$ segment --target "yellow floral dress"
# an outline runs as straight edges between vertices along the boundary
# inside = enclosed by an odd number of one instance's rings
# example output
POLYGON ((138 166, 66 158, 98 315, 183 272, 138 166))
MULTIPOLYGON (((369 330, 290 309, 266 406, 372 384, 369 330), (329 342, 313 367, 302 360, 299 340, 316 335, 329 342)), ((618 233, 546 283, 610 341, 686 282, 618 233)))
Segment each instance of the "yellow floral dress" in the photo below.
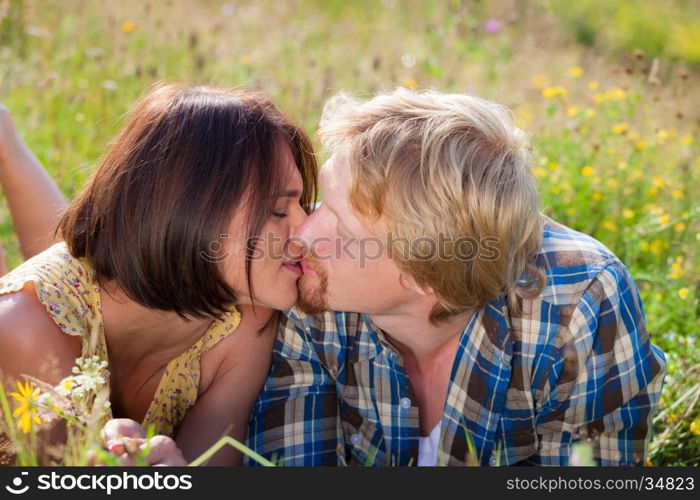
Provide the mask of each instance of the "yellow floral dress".
MULTIPOLYGON (((65 334, 82 337, 82 357, 97 356, 109 363, 101 311, 99 288, 92 270, 86 260, 72 257, 63 241, 28 260, 0 279, 0 295, 20 290, 31 280, 34 284, 39 301, 45 306, 50 316, 65 334)), ((239 311, 234 308, 220 320, 214 320, 205 335, 187 350, 169 362, 161 379, 142 423, 144 427, 153 424, 157 433, 174 436, 186 413, 197 400, 200 375, 200 356, 238 328, 241 317, 239 311)), ((109 411, 105 418, 112 418, 109 411)))

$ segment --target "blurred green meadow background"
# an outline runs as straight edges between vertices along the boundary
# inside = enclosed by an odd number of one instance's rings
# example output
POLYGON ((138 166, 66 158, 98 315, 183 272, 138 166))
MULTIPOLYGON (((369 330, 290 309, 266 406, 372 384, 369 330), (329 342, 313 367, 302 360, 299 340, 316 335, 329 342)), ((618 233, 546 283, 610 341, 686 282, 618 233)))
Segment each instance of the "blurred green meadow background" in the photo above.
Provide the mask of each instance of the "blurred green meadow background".
MULTIPOLYGON (((269 92, 284 111, 314 135, 324 100, 340 90, 370 93, 400 86, 472 93, 498 101, 512 108, 518 124, 531 134, 536 151, 531 170, 540 183, 544 212, 565 224, 596 237, 612 249, 629 267, 644 297, 649 332, 669 358, 666 383, 649 450, 649 465, 700 465, 700 350, 697 343, 700 326, 700 106, 700 4, 693 0, 622 1, 415 1, 265 0, 232 2, 192 1, 0 0, 0 100, 11 109, 18 129, 68 197, 73 196, 91 172, 135 100, 156 82, 173 81, 251 86, 269 92)), ((22 262, 4 198, 0 192, 0 240, 6 248, 11 268, 22 262)))

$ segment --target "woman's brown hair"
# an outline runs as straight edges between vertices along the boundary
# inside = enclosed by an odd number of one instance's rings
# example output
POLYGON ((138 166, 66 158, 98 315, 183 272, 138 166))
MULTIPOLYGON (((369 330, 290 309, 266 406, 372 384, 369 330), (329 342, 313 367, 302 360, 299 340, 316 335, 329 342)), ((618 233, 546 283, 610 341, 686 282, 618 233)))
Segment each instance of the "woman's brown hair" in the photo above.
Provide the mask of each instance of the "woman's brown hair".
MULTIPOLYGON (((236 293, 223 278, 216 263, 201 256, 227 231, 232 215, 240 210, 247 212, 247 242, 258 236, 288 178, 283 168, 283 155, 288 147, 303 178, 302 206, 309 212, 316 199, 316 161, 309 138, 302 129, 287 120, 265 96, 248 90, 174 84, 157 88, 140 100, 88 184, 71 204, 59 222, 58 229, 73 256, 88 259, 99 281, 114 280, 129 297, 145 307, 176 312, 182 316, 219 317, 236 302, 236 293)), ((250 277, 252 248, 247 244, 246 274, 251 298, 253 291, 250 277)))

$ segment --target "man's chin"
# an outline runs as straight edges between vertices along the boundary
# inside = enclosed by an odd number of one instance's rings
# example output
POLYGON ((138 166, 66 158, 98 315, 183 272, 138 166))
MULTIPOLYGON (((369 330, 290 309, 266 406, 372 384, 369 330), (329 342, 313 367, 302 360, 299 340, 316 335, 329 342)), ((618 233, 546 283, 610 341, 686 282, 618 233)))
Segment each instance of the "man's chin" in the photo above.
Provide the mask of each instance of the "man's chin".
POLYGON ((328 304, 326 298, 327 289, 325 280, 321 280, 321 283, 312 283, 310 277, 303 276, 298 283, 298 296, 296 306, 303 312, 307 314, 320 314, 329 310, 328 304))
POLYGON ((311 315, 318 315, 324 313, 330 309, 324 304, 309 301, 304 299, 300 297, 297 302, 296 307, 304 313, 311 315))

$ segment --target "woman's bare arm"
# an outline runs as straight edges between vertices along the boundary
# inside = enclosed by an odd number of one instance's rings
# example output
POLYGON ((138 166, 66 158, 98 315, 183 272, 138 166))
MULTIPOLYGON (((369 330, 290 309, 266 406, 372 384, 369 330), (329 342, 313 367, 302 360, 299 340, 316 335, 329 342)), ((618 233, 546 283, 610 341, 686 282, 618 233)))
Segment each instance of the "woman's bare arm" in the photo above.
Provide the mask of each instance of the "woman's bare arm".
MULTIPOLYGON (((81 350, 80 338, 64 334, 49 316, 44 305, 38 301, 33 282, 28 282, 23 289, 18 292, 0 295, 0 380, 7 394, 17 390, 16 381, 26 382, 24 375, 29 375, 53 386, 70 374, 76 358, 80 356, 81 350)), ((66 438, 65 427, 60 421, 49 428, 42 429, 37 435, 38 443, 64 443, 66 438)), ((11 446, 0 432, 0 463, 11 458, 11 446)), ((51 463, 50 458, 42 455, 48 448, 40 444, 37 448, 40 461, 46 465, 51 463)))
POLYGON ((67 203, 65 198, 58 187, 26 144, 15 127, 8 109, 0 103, 0 182, 1 190, 5 194, 24 258, 27 259, 49 247, 57 241, 53 235, 61 213, 67 203))
POLYGON ((4 248, 1 242, 0 243, 0 277, 1 277, 8 272, 5 256, 4 248))
MULTIPOLYGON (((208 449, 225 434, 241 442, 245 441, 248 422, 252 407, 265 382, 270 367, 272 348, 278 323, 275 319, 263 331, 236 331, 217 345, 216 349, 225 349, 226 356, 220 367, 216 378, 188 412, 177 434, 176 442, 187 461, 192 461, 208 449)), ((241 465, 243 455, 230 446, 226 446, 209 460, 208 465, 241 465)))

